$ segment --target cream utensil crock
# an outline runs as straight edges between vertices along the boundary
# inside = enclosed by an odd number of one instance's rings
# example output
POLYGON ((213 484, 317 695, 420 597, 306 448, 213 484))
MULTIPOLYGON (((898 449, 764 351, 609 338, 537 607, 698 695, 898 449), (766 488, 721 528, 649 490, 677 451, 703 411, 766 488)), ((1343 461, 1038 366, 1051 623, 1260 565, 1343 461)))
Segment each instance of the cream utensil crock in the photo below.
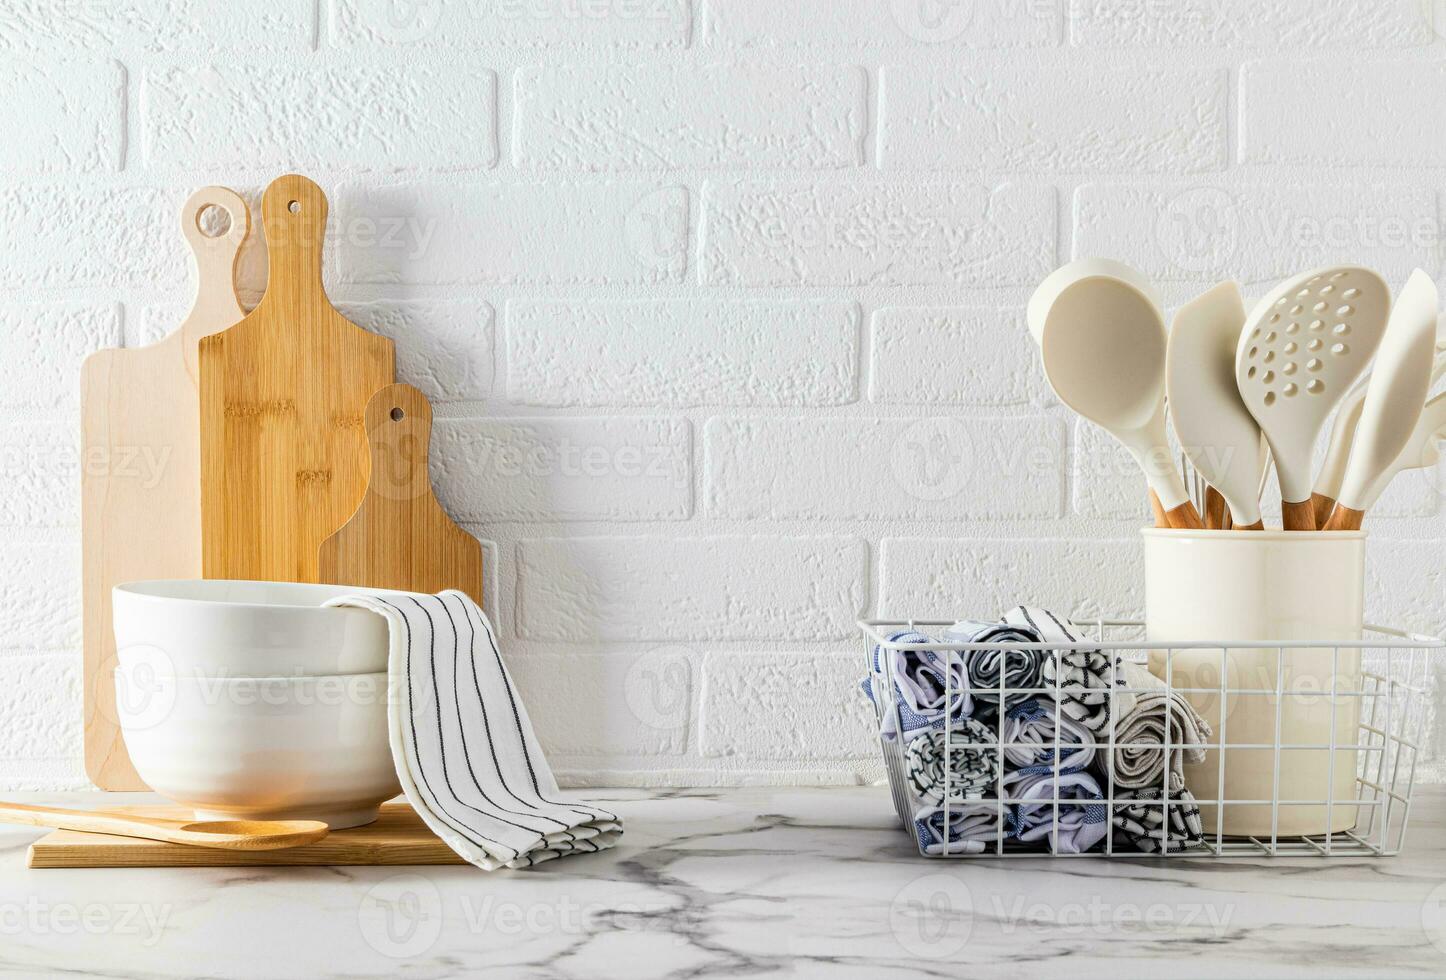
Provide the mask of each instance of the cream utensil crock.
MULTIPOLYGON (((1261 644, 1255 649, 1176 649, 1168 678, 1213 727, 1215 744, 1241 747, 1224 749, 1224 774, 1221 780, 1222 749, 1209 749, 1204 763, 1185 766, 1186 784, 1199 801, 1207 834, 1220 827, 1226 835, 1312 835, 1350 830, 1357 822, 1359 808, 1348 802, 1335 805, 1328 821, 1324 801, 1355 800, 1358 751, 1338 747, 1357 745, 1361 703, 1360 649, 1331 647, 1331 642, 1359 642, 1363 630, 1365 534, 1360 532, 1144 530, 1147 639, 1152 643, 1209 642, 1261 644), (1321 641, 1325 646, 1279 649, 1272 642, 1321 641), (1259 802, 1226 805, 1221 819, 1212 800, 1259 802), (1229 692, 1221 704, 1222 665, 1229 692), (1269 801, 1280 799, 1277 823, 1269 801), (1275 742, 1281 745, 1277 768, 1275 742)), ((1166 655, 1163 648, 1150 653, 1151 672, 1166 677, 1166 655)))

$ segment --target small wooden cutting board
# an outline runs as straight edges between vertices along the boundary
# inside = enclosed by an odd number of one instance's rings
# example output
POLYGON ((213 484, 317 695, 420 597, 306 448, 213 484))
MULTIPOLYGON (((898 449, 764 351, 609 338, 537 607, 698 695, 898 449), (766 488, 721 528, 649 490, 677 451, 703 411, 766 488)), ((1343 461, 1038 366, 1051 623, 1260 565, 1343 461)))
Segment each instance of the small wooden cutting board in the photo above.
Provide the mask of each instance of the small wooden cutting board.
POLYGON ((112 676, 116 661, 110 590, 128 580, 201 577, 200 437, 199 433, 198 346, 202 338, 233 325, 244 316, 233 286, 237 255, 250 229, 247 204, 230 189, 212 186, 195 192, 181 210, 181 230, 193 253, 197 274, 197 290, 191 313, 177 330, 155 344, 139 348, 98 350, 85 361, 81 373, 82 467, 83 688, 85 769, 93 782, 104 791, 146 790, 131 762, 119 732, 112 676), (230 228, 214 238, 201 231, 201 214, 209 207, 221 208, 230 218, 230 228))
MULTIPOLYGON (((185 867, 371 865, 465 865, 464 861, 429 829, 406 801, 383 804, 378 821, 367 826, 334 832, 314 844, 273 851, 247 851, 197 847, 109 835, 56 830, 37 841, 29 848, 29 868, 106 868, 185 867)), ((191 819, 191 811, 173 806, 114 807, 115 811, 171 819, 191 819)))
POLYGON ((419 390, 407 384, 393 384, 378 391, 366 406, 366 423, 371 456, 371 476, 364 499, 351 519, 321 545, 319 556, 320 582, 428 593, 457 588, 482 605, 482 553, 480 543, 455 524, 434 498, 428 464, 433 415, 429 402, 419 390))
POLYGON ((206 578, 316 582, 318 547, 354 513, 366 490, 369 462, 364 410, 373 393, 394 381, 394 343, 345 319, 331 306, 322 284, 322 258, 328 206, 320 187, 302 175, 280 177, 265 190, 262 205, 269 274, 266 292, 256 309, 233 327, 205 339, 200 348, 202 551, 206 578))

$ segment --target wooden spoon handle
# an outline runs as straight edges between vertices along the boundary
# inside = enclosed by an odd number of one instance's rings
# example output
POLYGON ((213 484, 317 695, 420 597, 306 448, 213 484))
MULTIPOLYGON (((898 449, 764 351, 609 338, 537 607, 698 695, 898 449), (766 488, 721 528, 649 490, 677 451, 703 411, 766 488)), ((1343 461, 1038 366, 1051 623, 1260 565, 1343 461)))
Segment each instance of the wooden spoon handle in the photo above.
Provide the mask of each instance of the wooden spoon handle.
POLYGON ((1320 529, 1324 529, 1331 516, 1336 504, 1336 498, 1317 492, 1312 494, 1311 502, 1313 509, 1316 527, 1320 529))
POLYGON ((1315 511, 1310 499, 1298 502, 1282 501, 1283 529, 1289 531, 1313 531, 1317 530, 1315 511))
POLYGON ((1166 512, 1170 527, 1176 529, 1204 529, 1205 525, 1193 503, 1187 500, 1186 502, 1177 507, 1166 512))
POLYGON ((1225 518, 1228 511, 1225 499, 1221 493, 1213 487, 1208 487, 1206 493, 1204 521, 1207 529, 1225 529, 1225 518))
POLYGON ((1149 500, 1155 522, 1154 526, 1157 528, 1166 528, 1170 527, 1168 516, 1157 494, 1152 489, 1149 493, 1149 500))
POLYGON ((108 813, 101 813, 13 803, 0 803, 0 822, 85 832, 168 840, 179 825, 173 822, 108 813))
POLYGON ((1322 530, 1329 531, 1357 531, 1363 527, 1364 511, 1354 509, 1338 504, 1322 530))

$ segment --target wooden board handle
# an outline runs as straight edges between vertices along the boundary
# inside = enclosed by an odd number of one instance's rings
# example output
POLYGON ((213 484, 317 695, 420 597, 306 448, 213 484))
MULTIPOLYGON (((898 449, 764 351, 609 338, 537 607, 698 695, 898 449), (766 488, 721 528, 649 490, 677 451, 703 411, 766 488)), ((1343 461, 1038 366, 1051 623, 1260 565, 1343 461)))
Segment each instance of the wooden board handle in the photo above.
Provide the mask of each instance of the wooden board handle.
POLYGON ((399 383, 381 389, 369 400, 364 414, 372 467, 367 491, 387 500, 410 501, 432 494, 428 462, 433 416, 430 402, 419 390, 410 385, 399 383))
MULTIPOLYGON (((244 314, 235 291, 235 273, 241 249, 251 230, 250 211, 243 198, 228 188, 212 185, 197 190, 184 204, 180 213, 181 232, 190 247, 197 274, 197 288, 192 308, 183 325, 188 363, 195 358, 194 343, 201 337, 191 335, 199 330, 209 334, 240 319, 244 314), (227 214, 229 224, 216 235, 208 234, 203 227, 205 212, 213 207, 227 214)), ((190 377, 197 377, 193 363, 190 377)))
POLYGON ((313 302, 326 296, 321 287, 321 266, 328 212, 326 195, 316 183, 301 175, 290 174, 275 179, 265 190, 262 202, 262 218, 268 253, 269 282, 261 303, 295 302, 298 296, 311 296, 313 302), (272 284, 285 284, 286 289, 275 289, 272 284))

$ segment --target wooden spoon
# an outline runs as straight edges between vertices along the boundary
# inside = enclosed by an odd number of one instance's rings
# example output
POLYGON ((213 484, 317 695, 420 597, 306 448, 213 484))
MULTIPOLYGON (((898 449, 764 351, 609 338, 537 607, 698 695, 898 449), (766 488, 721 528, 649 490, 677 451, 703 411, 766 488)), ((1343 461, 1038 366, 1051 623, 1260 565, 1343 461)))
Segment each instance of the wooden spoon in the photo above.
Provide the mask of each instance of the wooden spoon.
POLYGON ((259 821, 251 820, 191 822, 104 812, 84 811, 0 802, 0 822, 147 839, 178 844, 234 850, 276 850, 314 843, 329 833, 327 824, 317 821, 259 821))

